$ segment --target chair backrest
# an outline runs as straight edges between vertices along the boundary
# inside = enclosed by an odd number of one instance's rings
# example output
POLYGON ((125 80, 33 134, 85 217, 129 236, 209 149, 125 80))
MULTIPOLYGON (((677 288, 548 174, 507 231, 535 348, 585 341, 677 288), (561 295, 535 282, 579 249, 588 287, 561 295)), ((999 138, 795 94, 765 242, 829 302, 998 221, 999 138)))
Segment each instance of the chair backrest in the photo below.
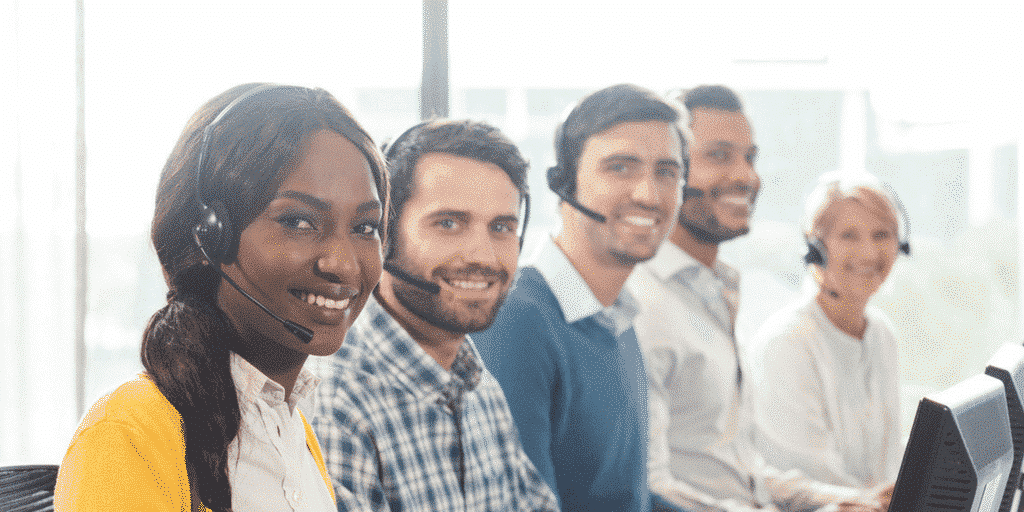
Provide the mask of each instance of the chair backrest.
POLYGON ((54 510, 53 499, 58 469, 57 465, 25 465, 0 467, 0 510, 7 512, 38 512, 54 510))

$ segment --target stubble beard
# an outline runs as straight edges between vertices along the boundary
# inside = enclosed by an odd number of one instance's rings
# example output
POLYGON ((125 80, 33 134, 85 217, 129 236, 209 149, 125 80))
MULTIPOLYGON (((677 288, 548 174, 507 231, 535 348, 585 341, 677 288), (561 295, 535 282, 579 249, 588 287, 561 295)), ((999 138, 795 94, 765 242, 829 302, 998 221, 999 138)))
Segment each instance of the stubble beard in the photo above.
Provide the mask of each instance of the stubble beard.
MULTIPOLYGON (((459 306, 446 304, 443 298, 444 292, 433 294, 399 279, 393 280, 392 291, 397 300, 404 308, 432 325, 452 333, 462 335, 487 329, 493 322, 510 289, 507 285, 509 280, 507 273, 503 273, 492 286, 504 287, 488 310, 486 301, 461 302, 461 304, 475 314, 464 315, 458 310, 459 306)), ((401 251, 396 247, 395 262, 398 267, 413 276, 431 282, 436 282, 440 269, 435 269, 431 272, 433 279, 423 277, 426 273, 414 267, 401 255, 401 251)))
MULTIPOLYGON (((697 204, 695 219, 688 215, 689 210, 684 203, 679 212, 677 222, 689 232, 695 239, 704 244, 711 245, 717 245, 749 233, 750 229, 749 224, 739 229, 731 229, 723 226, 711 210, 710 206, 705 203, 697 204)), ((689 199, 692 201, 700 199, 689 199)))

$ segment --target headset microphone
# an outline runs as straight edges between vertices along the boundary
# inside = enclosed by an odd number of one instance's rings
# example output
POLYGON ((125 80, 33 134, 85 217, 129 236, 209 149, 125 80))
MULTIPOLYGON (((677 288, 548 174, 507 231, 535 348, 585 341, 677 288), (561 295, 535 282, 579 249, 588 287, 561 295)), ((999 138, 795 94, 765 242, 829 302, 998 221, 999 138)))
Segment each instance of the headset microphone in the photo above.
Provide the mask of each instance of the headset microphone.
POLYGON ((697 198, 701 197, 705 195, 704 191, 700 189, 684 185, 683 190, 683 196, 682 201, 684 202, 690 199, 697 198))
POLYGON ((233 287, 245 297, 269 315, 279 322, 290 332, 306 344, 310 343, 314 335, 313 331, 305 327, 291 321, 282 318, 273 312, 259 301, 244 290, 215 263, 211 260, 199 238, 200 225, 197 225, 193 231, 194 238, 197 245, 204 257, 211 262, 211 267, 233 287))
POLYGON ((402 280, 427 292, 435 295, 440 293, 440 286, 435 283, 423 280, 415 277, 398 268, 392 261, 386 261, 383 265, 383 269, 394 276, 402 280))
POLYGON ((557 165, 549 168, 546 174, 548 184, 550 189, 563 201, 567 203, 583 214, 600 223, 607 223, 606 216, 584 206, 572 197, 575 191, 570 192, 570 189, 574 188, 575 177, 566 171, 562 166, 557 165))
POLYGON ((582 205, 573 198, 565 194, 556 192, 561 199, 585 215, 600 223, 607 223, 607 217, 582 205))
POLYGON ((235 235, 224 205, 219 201, 206 201, 203 194, 203 174, 206 154, 209 150, 213 130, 230 111, 245 100, 266 90, 281 87, 273 84, 262 84, 237 97, 225 107, 204 130, 196 165, 196 198, 201 207, 200 219, 193 228, 193 239, 201 253, 215 271, 246 298, 280 323, 303 343, 310 343, 314 335, 313 331, 305 327, 280 317, 245 291, 220 268, 220 263, 233 260, 237 251, 238 240, 235 235))

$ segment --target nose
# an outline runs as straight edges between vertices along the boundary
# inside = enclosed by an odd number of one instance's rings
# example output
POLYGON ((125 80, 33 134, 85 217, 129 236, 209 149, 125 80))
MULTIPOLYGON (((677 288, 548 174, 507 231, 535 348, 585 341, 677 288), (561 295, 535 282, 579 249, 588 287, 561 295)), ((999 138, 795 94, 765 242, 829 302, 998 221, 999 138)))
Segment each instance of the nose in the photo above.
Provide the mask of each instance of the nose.
POLYGON ((489 229, 485 228, 477 230, 477 233, 469 240, 464 252, 463 259, 468 263, 475 263, 486 266, 491 267, 495 266, 499 261, 497 248, 495 246, 496 241, 492 238, 489 229))
POLYGON ((333 238, 330 242, 325 245, 316 263, 316 269, 326 278, 332 282, 348 282, 355 281, 360 271, 360 266, 352 242, 345 236, 333 238))
POLYGON ((632 190, 631 197, 635 203, 646 206, 655 207, 659 204, 661 191, 656 173, 653 171, 646 174, 637 182, 632 190))
POLYGON ((746 184, 748 186, 756 188, 760 182, 759 176, 755 170, 753 163, 745 158, 738 158, 736 165, 734 165, 731 171, 731 176, 733 180, 746 184))

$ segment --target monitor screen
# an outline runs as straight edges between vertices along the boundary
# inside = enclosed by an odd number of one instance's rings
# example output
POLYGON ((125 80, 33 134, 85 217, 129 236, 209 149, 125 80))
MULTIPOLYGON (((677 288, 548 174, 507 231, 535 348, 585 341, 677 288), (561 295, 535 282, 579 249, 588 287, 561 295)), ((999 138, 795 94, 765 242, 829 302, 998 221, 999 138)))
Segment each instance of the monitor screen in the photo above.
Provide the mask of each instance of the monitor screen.
POLYGON ((1024 346, 1014 343, 1001 346, 989 361, 985 374, 999 379, 1003 384, 1007 399, 1009 421, 1014 451, 1014 456, 1011 469, 999 510, 1001 512, 1010 512, 1016 490, 1020 485, 1020 473, 1022 458, 1024 458, 1024 408, 1022 408, 1021 396, 1024 391, 1024 346))
POLYGON ((1006 395, 1001 380, 985 375, 976 375, 943 391, 926 396, 920 402, 889 507, 890 512, 919 512, 939 510, 949 511, 998 512, 1013 461, 1013 450, 1008 418, 1006 395))

